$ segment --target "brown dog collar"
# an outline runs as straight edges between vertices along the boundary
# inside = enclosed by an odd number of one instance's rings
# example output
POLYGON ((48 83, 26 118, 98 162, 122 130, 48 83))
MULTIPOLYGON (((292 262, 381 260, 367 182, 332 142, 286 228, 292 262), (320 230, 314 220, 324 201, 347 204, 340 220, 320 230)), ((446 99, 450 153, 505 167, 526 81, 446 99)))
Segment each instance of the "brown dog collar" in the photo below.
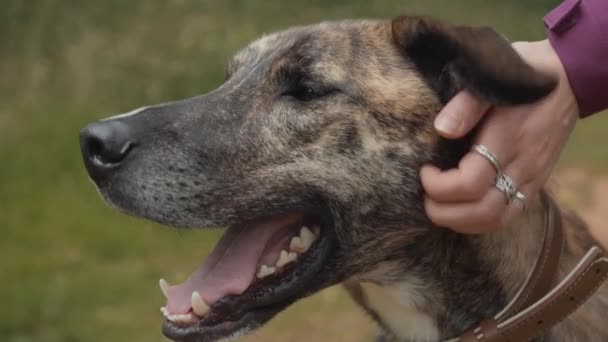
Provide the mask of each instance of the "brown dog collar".
POLYGON ((597 247, 591 248, 574 269, 556 286, 551 290, 552 286, 557 278, 560 258, 564 243, 564 235, 561 214, 559 209, 555 203, 548 195, 543 193, 541 198, 545 208, 544 220, 545 224, 545 232, 542 250, 531 273, 522 287, 511 302, 499 313, 495 317, 487 319, 457 338, 448 341, 453 342, 519 342, 528 341, 552 327, 567 317, 588 300, 608 277, 608 258, 603 257, 601 250, 597 247))

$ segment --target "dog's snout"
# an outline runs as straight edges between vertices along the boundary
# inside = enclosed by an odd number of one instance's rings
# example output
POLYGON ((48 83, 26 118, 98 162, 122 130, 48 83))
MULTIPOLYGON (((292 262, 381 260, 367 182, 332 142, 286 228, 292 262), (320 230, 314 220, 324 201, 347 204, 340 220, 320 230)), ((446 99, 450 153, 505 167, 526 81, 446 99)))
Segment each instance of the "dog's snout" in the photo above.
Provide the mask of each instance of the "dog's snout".
POLYGON ((100 169, 115 167, 125 160, 136 144, 130 132, 129 126, 123 122, 116 120, 102 121, 93 123, 84 128, 80 133, 80 141, 82 154, 87 166, 100 169))

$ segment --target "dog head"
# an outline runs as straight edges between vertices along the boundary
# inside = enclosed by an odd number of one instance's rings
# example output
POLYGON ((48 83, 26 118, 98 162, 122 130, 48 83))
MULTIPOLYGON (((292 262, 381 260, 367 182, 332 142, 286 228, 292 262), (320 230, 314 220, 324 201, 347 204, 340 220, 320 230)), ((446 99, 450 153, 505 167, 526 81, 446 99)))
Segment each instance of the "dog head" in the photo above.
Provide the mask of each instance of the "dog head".
POLYGON ((469 147, 466 140, 446 143, 434 135, 432 122, 441 105, 465 86, 485 100, 498 104, 514 104, 534 101, 550 92, 555 81, 526 65, 505 40, 490 29, 450 27, 425 18, 403 17, 390 21, 343 21, 296 28, 265 36, 236 54, 229 64, 225 82, 210 93, 185 100, 143 108, 91 124, 81 131, 81 148, 86 168, 106 201, 122 211, 173 226, 195 228, 229 226, 228 230, 203 264, 183 285, 160 284, 168 298, 164 333, 175 340, 213 341, 245 333, 259 326, 298 299, 353 276, 367 273, 381 262, 402 257, 403 250, 434 231, 424 213, 417 170, 429 160, 446 167, 452 166, 469 147))

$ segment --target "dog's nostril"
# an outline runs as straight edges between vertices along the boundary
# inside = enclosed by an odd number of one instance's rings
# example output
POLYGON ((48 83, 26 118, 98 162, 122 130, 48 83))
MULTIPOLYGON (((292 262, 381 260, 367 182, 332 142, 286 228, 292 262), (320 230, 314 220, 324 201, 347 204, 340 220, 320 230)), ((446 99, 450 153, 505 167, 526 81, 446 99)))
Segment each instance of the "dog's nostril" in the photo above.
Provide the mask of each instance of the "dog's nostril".
POLYGON ((98 156, 102 154, 104 149, 103 144, 100 140, 94 137, 93 137, 87 142, 88 146, 88 149, 89 153, 93 156, 98 156))
POLYGON ((107 121, 94 123, 86 127, 81 133, 81 147, 83 155, 87 162, 91 163, 97 167, 108 167, 115 166, 124 160, 135 146, 135 143, 129 131, 128 126, 120 122, 107 121))
POLYGON ((125 143, 122 148, 118 149, 114 149, 104 144, 104 142, 96 138, 92 138, 89 143, 89 152, 91 157, 97 162, 103 164, 116 164, 121 162, 128 154, 134 145, 130 141, 125 143))

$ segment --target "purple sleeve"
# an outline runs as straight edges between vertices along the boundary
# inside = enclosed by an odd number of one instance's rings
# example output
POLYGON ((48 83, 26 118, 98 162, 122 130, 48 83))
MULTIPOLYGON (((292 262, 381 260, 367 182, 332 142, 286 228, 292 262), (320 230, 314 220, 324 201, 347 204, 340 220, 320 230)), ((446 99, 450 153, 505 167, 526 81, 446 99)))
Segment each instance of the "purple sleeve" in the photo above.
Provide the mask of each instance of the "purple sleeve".
POLYGON ((578 103, 582 118, 608 108, 608 0, 567 0, 545 16, 544 21, 547 27, 549 39, 565 68, 571 86, 578 103))

